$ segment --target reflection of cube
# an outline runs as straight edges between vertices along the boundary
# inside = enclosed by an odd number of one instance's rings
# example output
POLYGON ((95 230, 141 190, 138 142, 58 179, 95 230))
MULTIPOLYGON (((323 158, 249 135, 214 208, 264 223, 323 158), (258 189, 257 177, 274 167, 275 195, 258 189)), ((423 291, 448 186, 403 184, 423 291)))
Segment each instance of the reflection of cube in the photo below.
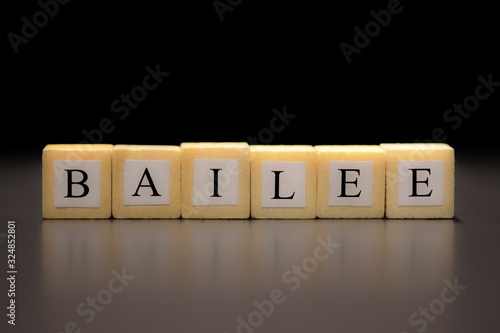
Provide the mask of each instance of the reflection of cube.
POLYGON ((347 145, 343 146, 334 145, 330 146, 316 146, 318 178, 317 207, 317 215, 321 218, 384 218, 385 176, 385 166, 386 154, 384 150, 378 146, 359 146, 347 145))
POLYGON ((112 145, 102 144, 89 145, 83 144, 62 144, 60 145, 47 145, 43 151, 43 178, 42 182, 43 194, 43 218, 111 218, 111 167, 112 145))
POLYGON ((250 213, 250 162, 249 147, 247 143, 181 143, 182 163, 182 186, 181 213, 183 218, 248 218, 250 213))
POLYGON ((115 145, 113 151, 113 217, 118 218, 180 218, 180 148, 176 146, 120 145, 115 145))
POLYGON ((316 217, 316 159, 315 150, 312 146, 304 145, 288 145, 262 146, 256 145, 250 147, 252 169, 251 174, 251 213, 253 218, 281 218, 286 219, 293 218, 304 219, 316 217))
POLYGON ((452 218, 454 214, 454 150, 448 144, 380 144, 387 151, 386 196, 386 217, 391 218, 452 218))

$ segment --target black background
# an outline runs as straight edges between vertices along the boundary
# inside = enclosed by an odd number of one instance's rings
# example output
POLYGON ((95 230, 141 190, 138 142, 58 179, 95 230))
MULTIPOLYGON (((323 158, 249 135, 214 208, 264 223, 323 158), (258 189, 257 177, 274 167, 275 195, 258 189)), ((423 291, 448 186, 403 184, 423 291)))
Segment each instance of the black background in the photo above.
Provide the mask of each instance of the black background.
POLYGON ((431 138, 434 128, 442 128, 447 136, 446 141, 455 147, 472 147, 485 143, 493 147, 498 140, 496 136, 499 92, 495 92, 455 130, 442 119, 445 111, 474 93, 480 75, 500 82, 498 37, 499 29, 498 13, 493 3, 463 2, 401 1, 402 9, 360 53, 352 55, 352 62, 348 64, 339 46, 341 42, 353 43, 356 25, 362 29, 373 18, 369 11, 386 9, 388 1, 315 2, 267 1, 243 0, 220 20, 212 1, 151 1, 110 3, 75 1, 59 6, 59 12, 15 53, 7 36, 9 32, 21 33, 23 15, 31 21, 41 6, 35 0, 5 3, 2 11, 4 35, 3 52, 4 56, 3 141, 10 143, 7 149, 40 151, 46 143, 76 143, 86 139, 83 131, 98 128, 103 117, 111 120, 115 130, 103 135, 102 143, 173 144, 190 141, 246 141, 268 126, 275 108, 298 116, 282 131, 274 134, 271 144, 377 144, 383 142, 411 142, 431 138), (111 109, 112 102, 141 83, 148 65, 171 74, 121 121, 111 109))

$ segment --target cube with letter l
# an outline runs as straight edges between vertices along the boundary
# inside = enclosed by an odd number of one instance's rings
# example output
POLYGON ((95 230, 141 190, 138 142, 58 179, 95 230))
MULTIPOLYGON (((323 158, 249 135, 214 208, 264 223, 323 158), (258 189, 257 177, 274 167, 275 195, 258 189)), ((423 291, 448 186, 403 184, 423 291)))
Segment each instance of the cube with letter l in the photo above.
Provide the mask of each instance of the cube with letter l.
POLYGON ((307 145, 254 145, 250 146, 251 164, 251 214, 253 218, 300 219, 310 219, 316 217, 316 156, 314 147, 307 145))

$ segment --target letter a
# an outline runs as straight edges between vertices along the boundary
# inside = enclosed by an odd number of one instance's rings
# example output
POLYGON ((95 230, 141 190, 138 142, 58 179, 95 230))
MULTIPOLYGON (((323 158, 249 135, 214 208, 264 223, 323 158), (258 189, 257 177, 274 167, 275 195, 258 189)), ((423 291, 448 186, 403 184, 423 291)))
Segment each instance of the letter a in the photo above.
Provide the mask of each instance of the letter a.
POLYGON ((148 168, 145 168, 145 170, 142 176, 138 186, 135 192, 132 196, 140 196, 138 193, 139 189, 142 187, 150 187, 153 193, 151 196, 161 196, 156 189, 156 188, 149 172, 148 168), (142 185, 144 178, 146 176, 148 183, 147 185, 142 185))

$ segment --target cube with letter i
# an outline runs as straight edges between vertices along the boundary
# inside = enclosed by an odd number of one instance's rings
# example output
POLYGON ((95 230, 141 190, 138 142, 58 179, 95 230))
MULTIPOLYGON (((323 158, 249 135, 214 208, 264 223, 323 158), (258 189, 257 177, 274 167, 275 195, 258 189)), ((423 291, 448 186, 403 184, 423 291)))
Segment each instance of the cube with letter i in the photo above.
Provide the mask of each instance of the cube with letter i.
POLYGON ((248 144, 243 142, 209 142, 205 143, 181 143, 182 167, 181 214, 183 218, 200 218, 241 219, 248 218, 250 214, 250 157, 248 144))
POLYGON ((425 144, 416 143, 412 144, 383 144, 379 145, 387 151, 386 194, 386 217, 391 218, 453 218, 454 214, 454 149, 447 144, 442 143, 434 144, 425 144))
POLYGON ((42 164, 42 213, 44 218, 111 218, 111 173, 112 145, 104 144, 52 144, 46 146, 43 151, 42 164))
POLYGON ((385 167, 386 153, 384 149, 374 145, 332 145, 330 146, 315 146, 317 157, 317 184, 318 188, 317 195, 317 217, 322 218, 384 218, 385 202, 385 167))
POLYGON ((268 219, 307 219, 316 217, 316 154, 313 146, 305 145, 252 145, 250 149, 251 161, 251 214, 253 218, 268 219))
POLYGON ((114 218, 180 218, 180 147, 176 146, 132 145, 115 145, 113 151, 113 187, 113 199, 112 210, 114 218))

